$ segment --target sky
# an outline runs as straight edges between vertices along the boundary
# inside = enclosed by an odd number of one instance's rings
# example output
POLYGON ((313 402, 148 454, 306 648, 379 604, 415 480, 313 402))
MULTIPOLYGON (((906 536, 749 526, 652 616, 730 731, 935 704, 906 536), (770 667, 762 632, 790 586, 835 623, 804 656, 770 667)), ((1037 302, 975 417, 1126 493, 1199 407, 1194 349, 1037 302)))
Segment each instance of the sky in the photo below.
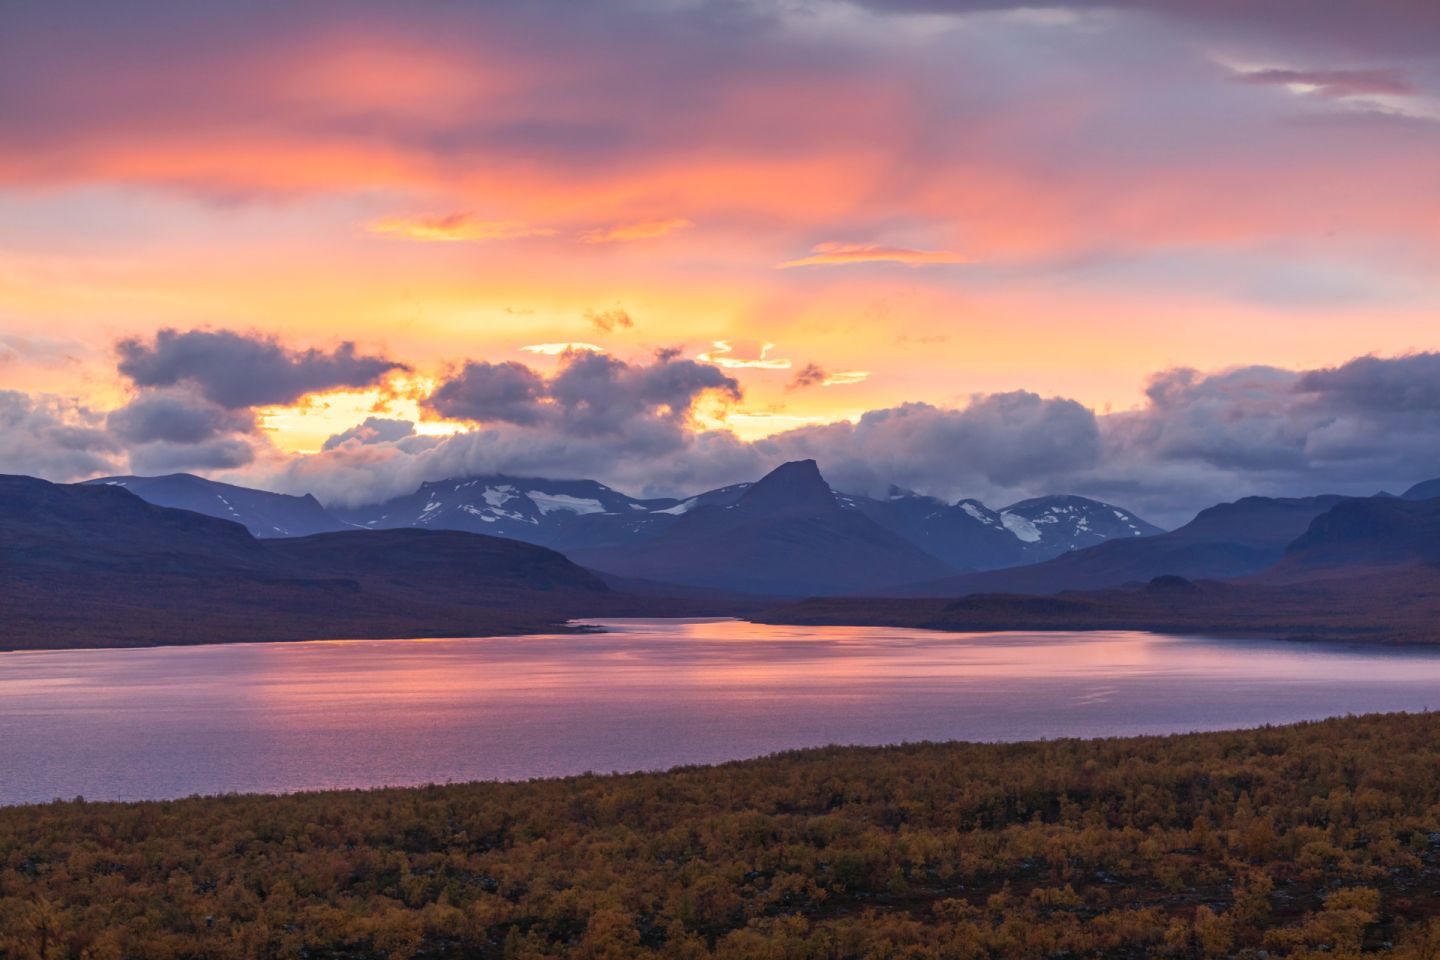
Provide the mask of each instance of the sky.
POLYGON ((1000 505, 1031 495, 1075 493, 1113 500, 1165 526, 1235 496, 1398 490, 1440 471, 1440 6, 1419 0, 1011 4, 1001 0, 600 0, 358 2, 11 0, 0 8, 0 470, 68 481, 109 474, 191 472, 350 505, 408 492, 422 481, 473 472, 596 478, 634 494, 683 494, 755 477, 786 459, 813 455, 836 487, 878 494, 892 486, 1000 505))

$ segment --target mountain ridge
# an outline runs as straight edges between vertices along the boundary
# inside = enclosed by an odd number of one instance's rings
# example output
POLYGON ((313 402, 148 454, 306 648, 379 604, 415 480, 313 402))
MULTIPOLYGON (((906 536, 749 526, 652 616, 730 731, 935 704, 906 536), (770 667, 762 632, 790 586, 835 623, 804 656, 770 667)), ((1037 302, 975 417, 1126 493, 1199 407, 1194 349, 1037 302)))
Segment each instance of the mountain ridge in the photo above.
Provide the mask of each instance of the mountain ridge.
POLYGON ((830 593, 903 579, 916 572, 944 572, 949 566, 858 512, 844 507, 824 481, 814 460, 786 462, 749 488, 734 503, 701 505, 681 515, 675 522, 653 538, 620 548, 573 551, 571 555, 587 566, 620 576, 634 576, 704 587, 789 596, 830 593))

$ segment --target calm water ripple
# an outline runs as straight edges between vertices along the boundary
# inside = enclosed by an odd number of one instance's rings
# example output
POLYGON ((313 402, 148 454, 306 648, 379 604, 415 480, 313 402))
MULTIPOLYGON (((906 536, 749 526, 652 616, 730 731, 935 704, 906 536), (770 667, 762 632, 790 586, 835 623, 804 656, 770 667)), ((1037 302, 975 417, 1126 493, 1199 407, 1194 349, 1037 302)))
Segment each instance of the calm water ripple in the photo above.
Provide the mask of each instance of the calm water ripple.
POLYGON ((828 743, 880 744, 923 739, 1007 740, 1170 732, 1250 726, 1352 713, 1440 708, 1440 653, 1157 636, 1143 633, 951 634, 894 629, 770 627, 727 621, 604 620, 609 633, 511 638, 296 643, 0 654, 0 804, 83 795, 92 799, 166 798, 201 793, 295 790, 546 776, 706 763, 828 743))

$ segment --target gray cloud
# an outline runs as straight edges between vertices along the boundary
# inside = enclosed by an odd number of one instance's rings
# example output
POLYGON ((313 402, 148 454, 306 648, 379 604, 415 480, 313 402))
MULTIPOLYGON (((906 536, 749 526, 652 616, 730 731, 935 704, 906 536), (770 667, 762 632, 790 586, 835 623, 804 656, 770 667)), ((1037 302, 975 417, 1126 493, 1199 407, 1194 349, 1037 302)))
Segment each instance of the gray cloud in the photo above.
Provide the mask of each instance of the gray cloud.
POLYGON ((945 409, 918 402, 866 413, 855 425, 846 422, 799 429, 757 442, 760 450, 773 451, 781 459, 815 457, 835 484, 852 492, 879 493, 895 484, 950 498, 969 496, 1003 497, 1038 478, 1067 477, 1095 467, 1101 455, 1101 436, 1096 414, 1075 401, 1016 392, 976 396, 963 410, 945 409))
POLYGON ((520 362, 468 362, 456 375, 437 388, 423 403, 426 408, 444 417, 483 423, 505 423, 523 426, 543 424, 559 432, 575 435, 615 435, 646 421, 673 430, 682 429, 702 393, 716 390, 736 400, 741 396, 738 382, 714 367, 679 358, 673 351, 662 351, 650 364, 634 364, 594 351, 571 351, 562 356, 559 370, 548 380, 520 362))
POLYGON ((444 418, 482 423, 500 422, 524 425, 537 423, 547 415, 542 403, 546 393, 546 384, 541 376, 522 363, 511 361, 498 363, 466 362, 459 373, 438 387, 423 403, 424 407, 444 418))
POLYGON ((415 424, 407 420, 373 417, 369 417, 359 425, 331 436, 324 443, 322 449, 328 451, 349 442, 368 444, 395 442, 415 436, 415 424))
POLYGON ((1414 414, 1433 415, 1440 411, 1440 353, 1429 352, 1384 359, 1373 356, 1360 357, 1340 366, 1307 372, 1298 379, 1298 390, 1313 395, 1322 402, 1375 413, 1414 414))
POLYGON ((340 388, 362 388, 374 385, 389 372, 408 369, 405 365, 381 357, 358 354, 355 344, 346 341, 328 353, 317 349, 298 351, 287 349, 274 337, 229 331, 179 330, 161 329, 149 343, 133 338, 118 342, 119 371, 140 387, 167 387, 183 384, 192 385, 208 400, 230 409, 291 403, 309 393, 340 388))
POLYGON ((125 406, 110 412, 106 419, 107 428, 119 439, 132 444, 140 444, 162 441, 174 444, 202 444, 228 434, 254 432, 255 419, 247 413, 230 410, 184 391, 175 390, 144 391, 125 406))
POLYGON ((130 470, 137 474, 162 474, 185 471, 200 471, 234 469, 246 466, 255 460, 255 452, 251 444, 242 439, 231 437, 195 444, 160 441, 144 444, 130 450, 130 470))
POLYGON ((651 364, 631 364, 602 353, 576 352, 568 355, 558 373, 549 381, 549 394, 559 410, 561 423, 567 431, 580 434, 616 434, 635 421, 653 419, 679 428, 688 420, 699 397, 707 391, 718 391, 737 401, 742 396, 738 382, 714 366, 680 358, 672 351, 663 351, 651 364))
POLYGON ((102 428, 103 421, 100 416, 74 402, 51 396, 32 396, 16 391, 0 390, 0 472, 35 475, 61 481, 78 479, 116 470, 122 446, 102 428))

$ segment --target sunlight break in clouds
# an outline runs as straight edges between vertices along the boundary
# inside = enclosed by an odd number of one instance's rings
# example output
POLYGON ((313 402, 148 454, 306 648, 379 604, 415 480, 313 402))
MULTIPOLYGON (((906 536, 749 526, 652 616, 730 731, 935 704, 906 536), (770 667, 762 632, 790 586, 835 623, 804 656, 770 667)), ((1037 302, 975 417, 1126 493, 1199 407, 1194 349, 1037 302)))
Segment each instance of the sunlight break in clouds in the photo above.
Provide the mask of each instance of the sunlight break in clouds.
POLYGON ((814 245, 811 255, 782 262, 779 267, 783 269, 798 267, 868 263, 895 263, 915 267, 929 265, 948 265, 972 263, 974 259, 956 252, 914 249, 873 244, 827 242, 814 245))
POLYGON ((440 216, 380 219, 367 225, 368 233, 426 242, 454 242, 481 241, 555 236, 558 232, 554 229, 538 227, 516 221, 489 221, 478 219, 473 213, 457 213, 440 216))

